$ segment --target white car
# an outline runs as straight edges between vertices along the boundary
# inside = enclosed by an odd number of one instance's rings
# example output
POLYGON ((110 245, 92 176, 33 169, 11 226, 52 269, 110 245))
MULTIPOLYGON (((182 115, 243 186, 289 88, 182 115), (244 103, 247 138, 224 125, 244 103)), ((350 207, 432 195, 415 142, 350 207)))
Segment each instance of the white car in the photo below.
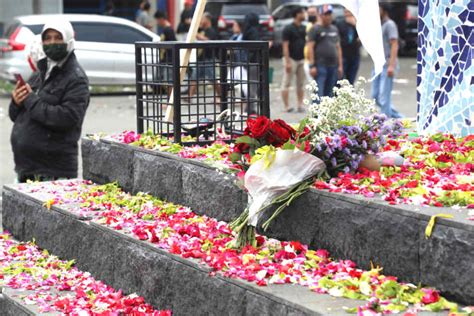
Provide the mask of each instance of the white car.
POLYGON ((151 41, 156 42, 160 40, 159 36, 134 22, 120 18, 96 15, 72 14, 54 14, 52 15, 32 15, 15 17, 13 22, 6 30, 5 37, 0 39, 0 79, 15 81, 14 74, 19 73, 26 79, 33 73, 33 67, 28 60, 27 46, 35 40, 35 36, 41 32, 46 21, 59 17, 67 18, 74 28, 75 36, 75 53, 80 63, 88 76, 91 85, 135 85, 135 48, 134 43, 140 41, 151 41))

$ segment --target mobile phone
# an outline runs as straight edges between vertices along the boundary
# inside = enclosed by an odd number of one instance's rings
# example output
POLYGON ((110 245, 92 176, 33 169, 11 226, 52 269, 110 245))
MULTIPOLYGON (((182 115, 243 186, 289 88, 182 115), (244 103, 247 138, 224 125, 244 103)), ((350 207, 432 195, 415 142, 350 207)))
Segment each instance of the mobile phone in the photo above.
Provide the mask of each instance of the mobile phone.
POLYGON ((16 73, 18 74, 14 74, 15 79, 20 83, 20 87, 21 86, 25 85, 25 82, 22 76, 20 75, 22 74, 16 73))

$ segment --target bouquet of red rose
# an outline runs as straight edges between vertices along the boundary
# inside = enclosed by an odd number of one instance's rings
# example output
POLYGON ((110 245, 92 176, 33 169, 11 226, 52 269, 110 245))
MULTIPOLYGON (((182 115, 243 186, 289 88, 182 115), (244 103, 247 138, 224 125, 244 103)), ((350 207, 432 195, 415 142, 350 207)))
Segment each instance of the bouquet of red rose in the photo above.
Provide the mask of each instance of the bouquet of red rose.
POLYGON ((264 230, 268 229, 269 224, 294 200, 308 190, 314 183, 313 177, 318 176, 326 167, 321 160, 310 154, 311 148, 309 142, 310 132, 306 126, 307 121, 302 121, 297 131, 292 127, 282 120, 278 119, 273 121, 264 116, 260 116, 255 119, 249 119, 243 136, 236 139, 236 145, 230 159, 241 166, 245 171, 244 186, 249 195, 249 204, 242 214, 229 225, 237 234, 235 239, 229 246, 239 248, 256 244, 255 232, 260 213, 274 206, 278 207, 263 225, 264 230))
POLYGON ((250 164, 251 157, 253 156, 258 148, 268 145, 270 145, 276 148, 282 147, 287 142, 296 139, 297 134, 294 128, 293 128, 284 121, 280 119, 272 120, 264 116, 260 116, 254 119, 250 117, 247 121, 247 126, 244 131, 244 135, 236 139, 236 145, 233 152, 230 156, 231 162, 240 164, 244 170, 247 170, 250 164))

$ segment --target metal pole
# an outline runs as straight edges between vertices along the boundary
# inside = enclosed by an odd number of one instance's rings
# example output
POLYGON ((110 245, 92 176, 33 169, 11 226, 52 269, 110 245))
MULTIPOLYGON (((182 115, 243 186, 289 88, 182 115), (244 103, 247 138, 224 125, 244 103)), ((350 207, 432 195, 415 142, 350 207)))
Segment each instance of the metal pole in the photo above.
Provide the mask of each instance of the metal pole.
POLYGON ((261 58, 260 62, 262 66, 261 77, 261 84, 260 88, 262 100, 262 112, 261 114, 266 116, 270 119, 270 107, 269 84, 269 49, 268 45, 264 44, 261 51, 261 54, 258 54, 261 58))
POLYGON ((142 77, 142 53, 141 49, 140 44, 135 44, 136 74, 136 94, 137 116, 137 133, 144 133, 143 110, 143 83, 144 81, 142 77))
MULTIPOLYGON (((181 88, 180 90, 181 83, 180 79, 181 75, 180 62, 180 47, 176 45, 172 49, 173 71, 173 76, 174 88, 172 92, 173 100, 174 104, 173 105, 174 110, 173 113, 173 120, 174 142, 177 143, 181 143, 181 88)), ((183 66, 185 68, 187 67, 183 66)))

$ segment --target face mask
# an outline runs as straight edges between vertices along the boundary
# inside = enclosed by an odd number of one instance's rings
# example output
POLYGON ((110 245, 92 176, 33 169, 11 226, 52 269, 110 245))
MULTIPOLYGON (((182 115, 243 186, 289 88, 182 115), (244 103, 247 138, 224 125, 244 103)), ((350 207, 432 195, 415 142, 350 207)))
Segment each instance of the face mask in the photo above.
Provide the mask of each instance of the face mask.
POLYGON ((311 23, 315 23, 317 19, 317 17, 315 16, 308 16, 308 21, 311 23))
POLYGON ((65 43, 61 43, 57 44, 44 44, 43 47, 44 52, 48 58, 49 58, 54 61, 59 61, 63 59, 67 56, 68 53, 67 48, 67 44, 65 43))

